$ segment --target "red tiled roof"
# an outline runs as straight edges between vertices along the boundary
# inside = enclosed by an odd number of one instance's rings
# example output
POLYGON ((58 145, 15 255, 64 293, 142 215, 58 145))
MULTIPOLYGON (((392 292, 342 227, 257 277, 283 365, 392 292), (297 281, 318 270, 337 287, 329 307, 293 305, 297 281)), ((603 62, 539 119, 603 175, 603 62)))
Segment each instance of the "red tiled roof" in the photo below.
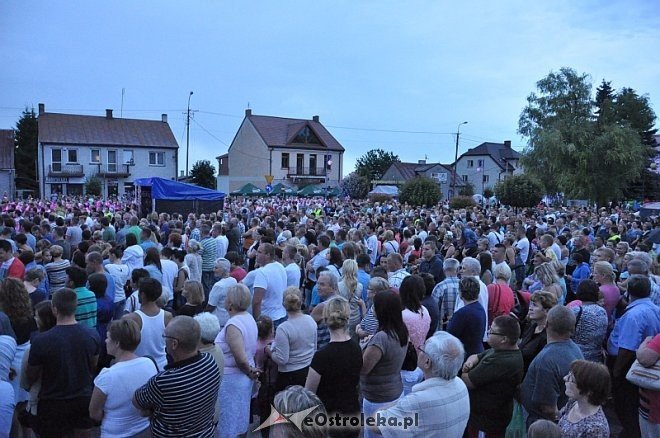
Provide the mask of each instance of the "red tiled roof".
POLYGON ((43 113, 38 116, 39 136, 39 142, 45 143, 81 145, 96 145, 169 148, 178 148, 178 144, 172 132, 168 123, 157 120, 143 120, 116 118, 109 118, 98 116, 76 115, 49 113, 43 113))
POLYGON ((14 131, 10 129, 2 129, 0 132, 0 169, 10 169, 14 168, 14 131))
POLYGON ((346 151, 341 145, 320 122, 312 120, 286 118, 269 116, 253 115, 248 115, 247 118, 253 125, 264 141, 270 147, 298 147, 308 149, 318 149, 343 152, 346 151), (291 143, 291 141, 307 124, 321 142, 321 145, 309 144, 301 144, 291 143))

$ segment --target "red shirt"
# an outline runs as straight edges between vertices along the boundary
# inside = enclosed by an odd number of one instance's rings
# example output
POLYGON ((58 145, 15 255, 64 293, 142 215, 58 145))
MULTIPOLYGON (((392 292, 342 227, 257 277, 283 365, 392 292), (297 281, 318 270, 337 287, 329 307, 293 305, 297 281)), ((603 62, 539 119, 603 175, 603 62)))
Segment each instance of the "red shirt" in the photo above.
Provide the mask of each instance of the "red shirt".
POLYGON ((488 294, 488 321, 492 322, 495 317, 502 315, 509 315, 515 304, 514 293, 509 286, 505 284, 494 283, 487 286, 488 294))
POLYGON ((22 280, 24 279, 25 269, 24 265, 18 258, 14 258, 14 259, 7 271, 7 277, 16 278, 22 280))

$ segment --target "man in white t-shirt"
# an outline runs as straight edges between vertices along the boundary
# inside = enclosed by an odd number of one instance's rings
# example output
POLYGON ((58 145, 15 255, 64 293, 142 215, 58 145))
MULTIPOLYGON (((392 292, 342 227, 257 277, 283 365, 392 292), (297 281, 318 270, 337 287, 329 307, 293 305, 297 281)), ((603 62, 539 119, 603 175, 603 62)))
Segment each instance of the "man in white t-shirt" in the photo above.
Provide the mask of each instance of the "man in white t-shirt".
POLYGON ((109 252, 108 259, 109 263, 104 265, 105 271, 113 277, 115 286, 114 305, 114 319, 119 319, 123 316, 126 300, 124 287, 129 279, 130 271, 127 265, 123 264, 121 260, 123 253, 122 247, 115 247, 109 252))
POLYGON ((212 288, 209 295, 209 300, 206 311, 214 314, 217 318, 222 329, 229 318, 229 314, 225 308, 225 301, 229 287, 237 284, 236 280, 232 277, 229 276, 231 268, 231 264, 226 258, 219 258, 215 261, 214 270, 214 275, 219 279, 212 288))
POLYGON ((367 252, 370 258, 371 264, 373 266, 375 266, 378 254, 378 239, 375 233, 375 225, 371 224, 367 224, 367 232, 368 236, 366 242, 367 252))
POLYGON ((297 254, 297 250, 295 246, 291 245, 287 245, 283 250, 282 255, 282 263, 285 267, 287 278, 287 287, 293 286, 296 287, 300 287, 301 274, 301 270, 299 265, 295 261, 297 254))
POLYGON ((167 294, 167 302, 170 307, 173 305, 174 293, 174 282, 178 274, 178 265, 170 259, 173 251, 169 248, 164 248, 161 252, 162 283, 163 294, 167 294))
POLYGON ((228 250, 229 243, 228 239, 225 235, 223 225, 219 223, 213 225, 212 231, 212 235, 216 240, 217 258, 224 258, 228 250))
POLYGON ((275 261, 275 247, 269 243, 261 243, 257 251, 256 262, 260 267, 256 271, 254 282, 254 293, 252 303, 252 314, 256 320, 262 314, 269 316, 273 320, 274 328, 286 320, 286 311, 283 305, 283 293, 287 286, 287 277, 285 268, 279 263, 275 261))

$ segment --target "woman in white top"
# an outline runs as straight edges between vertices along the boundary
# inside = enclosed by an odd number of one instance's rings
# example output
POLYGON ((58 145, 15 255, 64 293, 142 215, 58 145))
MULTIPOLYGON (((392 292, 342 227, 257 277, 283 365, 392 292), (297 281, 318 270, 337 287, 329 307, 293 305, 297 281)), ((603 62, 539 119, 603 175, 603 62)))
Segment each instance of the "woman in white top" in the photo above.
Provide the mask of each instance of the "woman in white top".
POLYGON ((229 287, 224 304, 229 315, 229 319, 214 341, 221 349, 225 358, 223 380, 220 389, 220 402, 221 408, 218 429, 220 437, 233 437, 246 433, 250 422, 250 402, 252 393, 253 383, 259 376, 259 371, 254 366, 254 358, 256 350, 258 333, 255 320, 247 311, 251 301, 250 291, 243 283, 229 287))
POLYGON ((343 262, 342 269, 343 276, 341 280, 338 284, 338 289, 339 295, 343 297, 349 302, 350 310, 350 317, 348 325, 349 333, 352 338, 356 338, 355 328, 366 314, 366 306, 364 302, 361 298, 362 295, 363 285, 359 283, 357 278, 358 266, 356 261, 352 259, 348 259, 343 262))
POLYGON ((201 269, 202 259, 199 253, 200 249, 200 245, 198 241, 191 239, 188 244, 187 253, 184 259, 185 263, 188 267, 190 272, 189 279, 199 281, 201 281, 201 276, 202 272, 201 269))
POLYGON ((115 364, 110 368, 104 368, 94 381, 94 387, 89 408, 91 418, 101 422, 101 437, 139 437, 148 436, 149 419, 142 416, 132 404, 134 392, 146 383, 153 376, 157 373, 157 367, 152 359, 135 356, 135 351, 141 340, 140 329, 136 322, 129 319, 115 320, 109 325, 106 341, 107 353, 115 357, 115 364))

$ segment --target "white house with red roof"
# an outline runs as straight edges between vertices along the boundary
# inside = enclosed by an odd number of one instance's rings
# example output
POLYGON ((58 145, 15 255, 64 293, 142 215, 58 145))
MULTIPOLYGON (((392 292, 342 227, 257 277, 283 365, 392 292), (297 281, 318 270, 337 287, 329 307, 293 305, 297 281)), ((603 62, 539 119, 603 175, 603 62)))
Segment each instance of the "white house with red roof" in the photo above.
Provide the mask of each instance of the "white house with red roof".
POLYGON ((310 120, 258 115, 253 115, 251 110, 247 109, 243 120, 226 154, 217 157, 219 173, 217 180, 217 189, 227 194, 249 183, 264 189, 267 183, 266 176, 272 176, 271 185, 281 183, 294 189, 311 184, 319 184, 327 186, 337 186, 342 178, 344 148, 321 123, 317 115, 310 120))

